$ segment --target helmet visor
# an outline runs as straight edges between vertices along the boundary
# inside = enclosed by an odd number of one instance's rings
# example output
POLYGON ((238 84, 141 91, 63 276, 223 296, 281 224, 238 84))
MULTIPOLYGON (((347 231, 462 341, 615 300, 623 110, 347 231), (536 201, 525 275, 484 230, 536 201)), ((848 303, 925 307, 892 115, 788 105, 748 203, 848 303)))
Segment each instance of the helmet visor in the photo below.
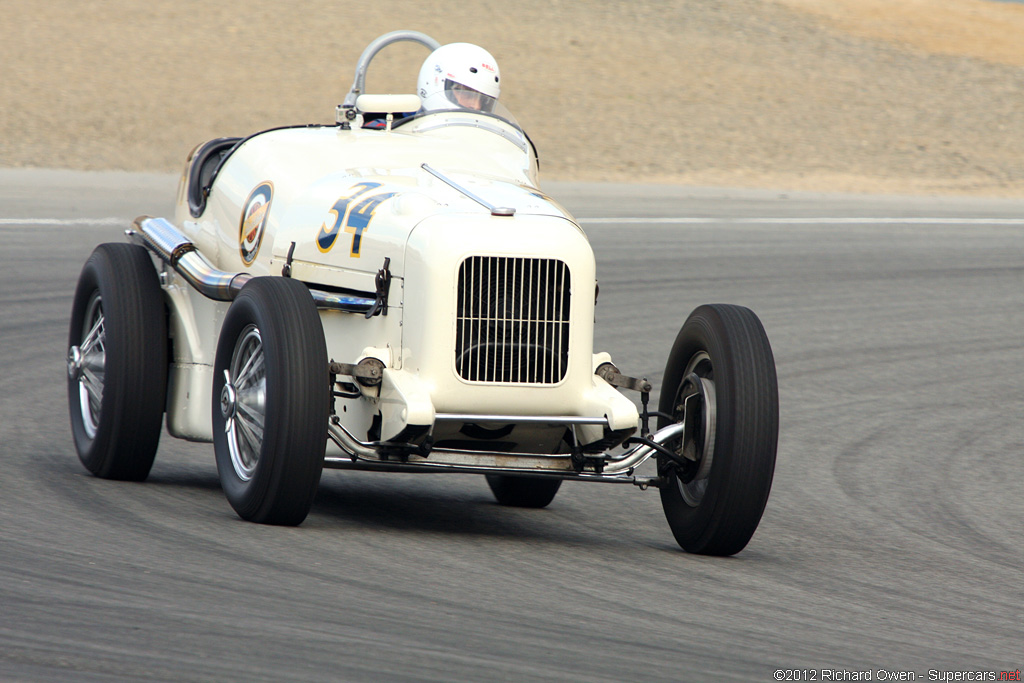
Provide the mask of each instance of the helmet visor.
POLYGON ((448 100, 460 107, 489 113, 493 110, 496 99, 477 90, 459 83, 450 79, 446 79, 445 88, 445 94, 448 100))

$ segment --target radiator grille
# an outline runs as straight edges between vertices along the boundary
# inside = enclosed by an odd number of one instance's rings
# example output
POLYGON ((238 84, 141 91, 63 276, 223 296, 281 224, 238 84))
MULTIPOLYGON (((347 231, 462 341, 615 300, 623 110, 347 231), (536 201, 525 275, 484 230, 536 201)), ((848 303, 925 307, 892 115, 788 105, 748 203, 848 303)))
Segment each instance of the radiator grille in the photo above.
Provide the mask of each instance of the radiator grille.
POLYGON ((564 261, 551 259, 474 256, 467 258, 460 267, 458 282, 457 323, 455 356, 457 372, 465 380, 479 382, 553 384, 563 380, 567 369, 569 337, 570 273, 564 261))

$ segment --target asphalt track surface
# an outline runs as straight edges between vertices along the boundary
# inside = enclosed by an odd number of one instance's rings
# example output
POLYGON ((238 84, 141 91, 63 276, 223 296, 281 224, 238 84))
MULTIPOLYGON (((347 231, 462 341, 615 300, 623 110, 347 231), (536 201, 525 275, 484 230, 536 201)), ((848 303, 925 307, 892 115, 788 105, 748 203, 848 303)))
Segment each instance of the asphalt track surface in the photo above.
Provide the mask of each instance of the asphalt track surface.
POLYGON ((78 463, 68 430, 64 357, 71 297, 80 267, 96 243, 117 240, 134 215, 169 213, 175 177, 0 170, 0 680, 401 680, 772 681, 777 669, 810 669, 818 681, 853 672, 914 672, 919 680, 948 680, 956 672, 1013 672, 1024 664, 1024 202, 853 197, 644 187, 546 185, 583 220, 596 250, 601 288, 595 346, 611 352, 623 371, 659 382, 666 354, 687 313, 701 302, 749 305, 762 319, 777 357, 782 427, 773 491, 760 527, 745 551, 726 559, 686 555, 674 544, 655 491, 568 482, 547 510, 521 510, 498 507, 480 476, 326 472, 310 518, 298 529, 240 522, 220 492, 211 446, 164 438, 148 483, 132 484, 94 479, 78 463))

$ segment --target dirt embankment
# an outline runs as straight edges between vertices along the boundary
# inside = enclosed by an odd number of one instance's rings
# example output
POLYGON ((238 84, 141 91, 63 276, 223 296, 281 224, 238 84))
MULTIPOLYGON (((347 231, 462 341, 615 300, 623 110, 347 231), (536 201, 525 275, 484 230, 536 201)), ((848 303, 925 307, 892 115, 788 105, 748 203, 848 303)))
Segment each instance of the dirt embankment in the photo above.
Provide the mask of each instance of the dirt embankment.
MULTIPOLYGON (((333 121, 333 108, 349 88, 357 55, 374 36, 399 28, 422 30, 443 42, 468 41, 486 46, 502 64, 504 101, 515 112, 541 151, 543 176, 549 179, 622 180, 822 190, 1024 196, 1024 6, 985 0, 671 0, 633 2, 546 0, 418 3, 401 0, 372 8, 317 1, 287 8, 269 0, 207 2, 184 0, 138 3, 131 0, 26 2, 0 0, 0 65, 0 166, 177 171, 192 146, 211 137, 243 134, 282 124, 333 121)), ((381 91, 410 92, 425 50, 406 44, 384 52, 372 70, 367 85, 381 91)))

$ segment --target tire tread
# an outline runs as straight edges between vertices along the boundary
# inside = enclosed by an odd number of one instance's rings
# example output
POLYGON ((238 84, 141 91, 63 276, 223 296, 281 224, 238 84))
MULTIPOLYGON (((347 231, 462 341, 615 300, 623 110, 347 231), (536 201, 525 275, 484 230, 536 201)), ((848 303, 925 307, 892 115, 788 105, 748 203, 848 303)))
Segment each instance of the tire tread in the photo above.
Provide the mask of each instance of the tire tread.
POLYGON ((223 369, 228 365, 238 332, 252 321, 260 329, 267 375, 267 412, 265 416, 264 437, 257 471, 249 482, 242 482, 234 472, 223 431, 224 419, 220 414, 219 399, 213 402, 214 437, 221 482, 229 501, 241 518, 254 522, 281 525, 298 525, 306 518, 316 494, 323 466, 330 398, 327 351, 322 324, 307 287, 301 281, 277 277, 259 277, 248 282, 233 303, 225 318, 217 353, 213 390, 215 400, 224 384, 223 369))
POLYGON ((698 350, 707 351, 712 358, 718 402, 718 420, 712 468, 708 488, 699 506, 691 508, 684 502, 675 485, 675 476, 661 492, 666 516, 678 543, 689 552, 713 555, 733 555, 746 546, 760 522, 770 491, 775 465, 778 431, 778 396, 774 357, 762 324, 754 313, 747 308, 724 304, 711 304, 696 308, 679 333, 666 367, 659 410, 669 412, 688 360, 698 350))
POLYGON ((107 356, 100 418, 96 436, 91 440, 85 432, 78 411, 77 382, 69 379, 69 399, 73 434, 80 459, 94 475, 107 479, 141 481, 147 478, 153 464, 161 434, 167 383, 167 350, 166 311, 156 271, 148 253, 142 246, 120 243, 105 243, 97 246, 83 268, 76 291, 69 333, 69 345, 80 344, 85 307, 93 291, 99 290, 105 319, 107 356))

